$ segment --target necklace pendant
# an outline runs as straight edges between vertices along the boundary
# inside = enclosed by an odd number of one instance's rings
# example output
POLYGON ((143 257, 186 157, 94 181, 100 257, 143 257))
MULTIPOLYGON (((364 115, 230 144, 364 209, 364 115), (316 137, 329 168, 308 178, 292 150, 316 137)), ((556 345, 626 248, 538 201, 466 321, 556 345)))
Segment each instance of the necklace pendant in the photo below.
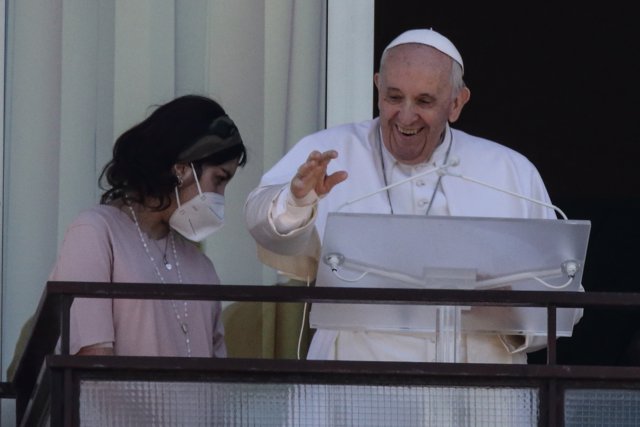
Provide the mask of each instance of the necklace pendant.
POLYGON ((186 322, 182 322, 180 325, 182 330, 185 335, 188 334, 188 324, 186 322))
POLYGON ((167 270, 172 270, 173 267, 171 263, 167 262, 164 265, 167 270))

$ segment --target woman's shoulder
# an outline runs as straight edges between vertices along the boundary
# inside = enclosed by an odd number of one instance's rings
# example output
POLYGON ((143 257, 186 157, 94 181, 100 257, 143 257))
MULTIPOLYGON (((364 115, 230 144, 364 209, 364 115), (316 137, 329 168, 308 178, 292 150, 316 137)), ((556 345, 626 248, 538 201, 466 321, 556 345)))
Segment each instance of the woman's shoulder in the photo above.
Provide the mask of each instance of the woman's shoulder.
POLYGON ((123 212, 116 207, 110 205, 100 204, 81 211, 76 217, 75 221, 109 221, 118 220, 122 218, 123 212))
POLYGON ((111 229, 116 224, 120 224, 128 217, 119 209, 113 206, 100 204, 84 210, 79 213, 69 226, 71 228, 81 226, 89 226, 100 229, 104 228, 111 229))

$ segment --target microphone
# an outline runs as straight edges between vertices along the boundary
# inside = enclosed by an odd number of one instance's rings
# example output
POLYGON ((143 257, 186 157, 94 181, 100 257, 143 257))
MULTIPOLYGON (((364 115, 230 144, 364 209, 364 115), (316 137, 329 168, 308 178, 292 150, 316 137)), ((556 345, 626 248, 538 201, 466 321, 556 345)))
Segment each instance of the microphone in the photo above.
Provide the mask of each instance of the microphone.
POLYGON ((516 197, 552 209, 560 214, 565 221, 569 219, 560 208, 552 204, 539 200, 499 187, 493 185, 461 174, 449 171, 448 168, 458 166, 461 161, 455 156, 441 165, 429 169, 416 175, 396 182, 346 202, 339 206, 336 210, 337 213, 345 207, 361 200, 413 180, 433 173, 437 173, 441 176, 446 175, 446 176, 455 177, 516 197))
POLYGON ((339 206, 336 210, 336 213, 340 211, 345 207, 361 200, 369 197, 397 186, 413 180, 436 172, 440 174, 450 166, 455 166, 460 163, 456 157, 450 161, 448 161, 441 165, 429 169, 414 176, 404 179, 383 187, 379 189, 346 202, 339 206))
MULTIPOLYGON (((528 201, 554 210, 559 213, 564 220, 568 220, 568 218, 560 208, 552 204, 540 200, 534 199, 524 195, 499 187, 493 185, 458 173, 450 172, 444 164, 438 171, 439 174, 458 178, 499 191, 528 201)), ((453 158, 448 166, 457 166, 460 162, 458 158, 453 158)))

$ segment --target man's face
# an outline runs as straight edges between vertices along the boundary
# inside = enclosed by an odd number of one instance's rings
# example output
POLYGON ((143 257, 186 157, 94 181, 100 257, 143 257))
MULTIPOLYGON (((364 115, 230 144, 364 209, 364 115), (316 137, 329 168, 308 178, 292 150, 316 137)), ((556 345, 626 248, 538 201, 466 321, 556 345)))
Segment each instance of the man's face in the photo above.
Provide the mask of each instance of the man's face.
POLYGON ((406 164, 417 164, 429 160, 436 147, 441 143, 447 121, 456 121, 467 98, 453 97, 451 75, 452 59, 438 50, 428 46, 416 44, 405 44, 391 49, 388 53, 379 73, 374 77, 378 93, 378 103, 383 142, 388 151, 400 162, 406 164))

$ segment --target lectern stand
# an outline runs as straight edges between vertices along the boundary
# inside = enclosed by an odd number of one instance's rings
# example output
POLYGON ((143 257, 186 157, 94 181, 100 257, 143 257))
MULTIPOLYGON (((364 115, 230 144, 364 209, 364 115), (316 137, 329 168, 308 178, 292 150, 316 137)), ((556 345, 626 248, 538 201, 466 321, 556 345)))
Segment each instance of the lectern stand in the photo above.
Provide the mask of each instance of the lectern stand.
MULTIPOLYGON (((330 213, 327 220, 316 286, 379 288, 484 289, 555 291, 579 291, 586 256, 590 227, 590 221, 572 220, 422 216, 405 215, 330 213)), ((313 305, 310 317, 311 327, 322 329, 341 329, 437 333, 437 362, 464 362, 459 351, 462 333, 547 336, 546 309, 531 307, 473 307, 449 306, 322 303, 313 305)), ((571 336, 574 323, 575 308, 557 310, 557 336, 571 336)))

